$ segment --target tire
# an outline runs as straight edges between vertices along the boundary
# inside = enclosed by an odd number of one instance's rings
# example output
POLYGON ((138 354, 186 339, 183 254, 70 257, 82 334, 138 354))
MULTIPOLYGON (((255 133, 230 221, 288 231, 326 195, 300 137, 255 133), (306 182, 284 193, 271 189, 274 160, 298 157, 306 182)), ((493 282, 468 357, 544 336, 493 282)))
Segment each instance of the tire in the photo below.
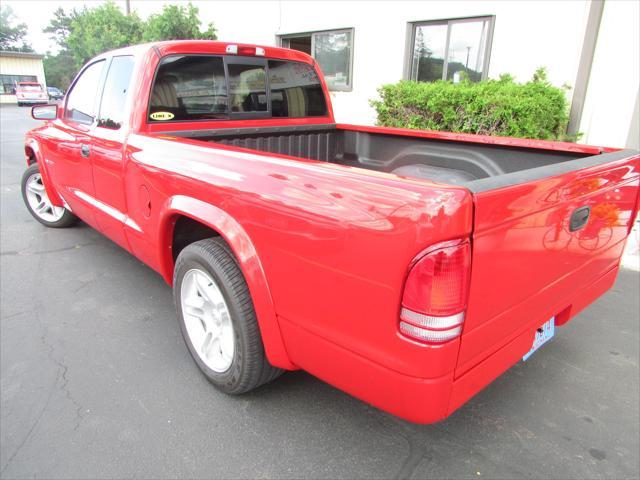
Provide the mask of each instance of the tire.
POLYGON ((245 279, 228 245, 220 238, 211 238, 192 243, 183 249, 178 256, 174 271, 174 299, 182 336, 192 357, 206 378, 224 393, 235 395, 245 393, 282 375, 283 370, 272 366, 267 360, 252 300, 245 279), (233 347, 228 339, 233 339, 233 347))
POLYGON ((52 228, 64 228, 72 226, 77 221, 77 217, 64 207, 57 207, 52 205, 42 182, 40 171, 37 163, 34 163, 27 168, 22 177, 21 186, 22 198, 28 210, 37 221, 46 226, 52 228))

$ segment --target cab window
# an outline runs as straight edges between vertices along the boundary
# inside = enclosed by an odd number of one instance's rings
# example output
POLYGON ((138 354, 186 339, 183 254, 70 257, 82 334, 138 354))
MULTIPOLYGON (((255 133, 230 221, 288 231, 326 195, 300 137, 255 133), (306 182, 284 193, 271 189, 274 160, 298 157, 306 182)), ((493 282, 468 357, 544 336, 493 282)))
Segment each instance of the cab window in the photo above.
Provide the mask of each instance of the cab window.
POLYGON ((327 112, 326 104, 323 91, 317 74, 313 66, 298 62, 270 60, 268 64, 269 70, 269 79, 271 95, 272 117, 293 117, 324 116, 327 112))
POLYGON ((268 111, 267 98, 266 72, 264 66, 260 65, 250 65, 238 63, 228 64, 228 82, 231 99, 231 111, 236 113, 245 112, 264 112, 268 111))
POLYGON ((172 56, 164 59, 158 69, 151 95, 149 116, 152 121, 191 120, 225 118, 228 110, 227 90, 225 78, 223 59, 219 57, 201 56, 172 56))
POLYGON ((119 129, 124 119, 127 98, 134 65, 134 60, 132 56, 115 56, 112 60, 108 71, 102 96, 100 111, 98 121, 98 126, 111 129, 119 129))
POLYGON ((200 55, 178 55, 164 58, 159 65, 149 101, 148 122, 185 121, 238 118, 301 117, 324 116, 328 110, 321 82, 313 66, 301 62, 259 59, 254 57, 227 57, 200 55))

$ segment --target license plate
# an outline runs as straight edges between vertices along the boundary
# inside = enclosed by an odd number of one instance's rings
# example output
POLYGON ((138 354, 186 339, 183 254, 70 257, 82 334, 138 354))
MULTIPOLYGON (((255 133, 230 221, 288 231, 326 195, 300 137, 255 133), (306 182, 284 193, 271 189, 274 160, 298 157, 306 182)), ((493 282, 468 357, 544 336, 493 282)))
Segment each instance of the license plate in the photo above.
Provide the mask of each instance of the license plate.
POLYGON ((553 338, 555 331, 555 317, 552 317, 551 319, 544 323, 541 327, 537 329, 533 343, 532 347, 527 354, 523 355, 523 361, 525 361, 536 351, 543 345, 553 338))

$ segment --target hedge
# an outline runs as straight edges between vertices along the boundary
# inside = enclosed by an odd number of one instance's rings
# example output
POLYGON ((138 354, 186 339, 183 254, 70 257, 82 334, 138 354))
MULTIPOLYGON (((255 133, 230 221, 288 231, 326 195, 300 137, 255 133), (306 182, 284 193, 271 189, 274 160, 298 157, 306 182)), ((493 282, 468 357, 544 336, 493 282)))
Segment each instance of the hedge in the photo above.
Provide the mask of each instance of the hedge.
POLYGON ((576 141, 577 136, 566 135, 569 106, 565 93, 567 87, 559 88, 552 85, 547 81, 545 69, 537 69, 531 81, 519 84, 509 75, 502 75, 500 79, 473 83, 464 78, 459 84, 448 81, 424 82, 402 81, 396 84, 387 84, 379 88, 380 100, 374 100, 370 102, 377 112, 377 124, 383 126, 456 132, 537 139, 571 141, 576 141))

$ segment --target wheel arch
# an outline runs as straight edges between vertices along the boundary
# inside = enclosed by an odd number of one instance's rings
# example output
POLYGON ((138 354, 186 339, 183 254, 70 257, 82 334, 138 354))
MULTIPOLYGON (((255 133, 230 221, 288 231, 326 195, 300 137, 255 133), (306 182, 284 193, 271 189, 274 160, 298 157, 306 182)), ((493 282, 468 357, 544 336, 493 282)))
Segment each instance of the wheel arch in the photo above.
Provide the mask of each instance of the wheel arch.
POLYGON ((174 257, 174 235, 176 223, 182 218, 187 218, 204 226, 225 240, 235 257, 247 283, 253 302, 267 358, 273 366, 291 370, 297 368, 290 360, 285 348, 266 276, 256 250, 249 236, 240 224, 224 210, 195 198, 178 195, 170 198, 162 209, 160 222, 159 243, 162 249, 161 260, 161 274, 169 285, 173 285, 174 257))
POLYGON ((42 178, 43 184, 50 199, 53 204, 60 207, 65 206, 63 201, 53 184, 50 178, 48 167, 45 162, 37 141, 33 138, 26 138, 24 150, 26 158, 27 167, 28 167, 37 162, 39 166, 40 173, 42 178))

